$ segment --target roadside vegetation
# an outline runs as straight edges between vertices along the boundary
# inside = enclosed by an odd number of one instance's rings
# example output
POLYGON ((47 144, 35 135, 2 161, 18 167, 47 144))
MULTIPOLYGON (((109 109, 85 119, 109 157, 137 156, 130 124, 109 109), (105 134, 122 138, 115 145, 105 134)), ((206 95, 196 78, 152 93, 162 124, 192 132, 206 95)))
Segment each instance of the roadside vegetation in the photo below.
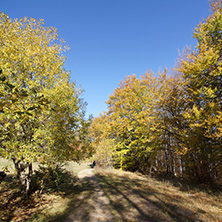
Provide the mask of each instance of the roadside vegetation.
POLYGON ((30 194, 33 182, 33 164, 36 163, 53 168, 62 164, 66 161, 79 161, 91 155, 92 152, 88 136, 88 129, 92 119, 85 117, 86 104, 82 97, 82 89, 76 86, 76 83, 70 81, 70 72, 63 67, 66 59, 64 54, 69 48, 59 36, 55 27, 44 27, 44 21, 26 17, 18 19, 12 19, 7 15, 2 12, 0 12, 0 90, 0 156, 13 162, 19 181, 19 185, 22 195, 27 198, 30 194))
MULTIPOLYGON (((58 168, 51 171, 47 168, 40 168, 35 164, 35 171, 33 178, 32 194, 26 199, 22 198, 19 186, 19 182, 13 168, 8 173, 4 181, 0 185, 0 213, 1 217, 0 221, 43 221, 60 221, 65 218, 66 218, 69 213, 74 210, 72 206, 77 200, 77 196, 83 192, 91 192, 91 186, 86 182, 81 182, 77 180, 77 175, 81 170, 90 168, 89 163, 91 162, 74 163, 76 162, 67 162, 62 168, 58 168)), ((8 161, 0 159, 0 167, 8 165, 8 161)))
MULTIPOLYGON (((213 221, 220 222, 222 219, 222 188, 208 184, 198 184, 191 181, 180 178, 161 176, 152 177, 143 175, 139 173, 132 173, 113 169, 95 168, 95 173, 102 189, 109 202, 109 209, 115 221, 194 221, 213 221)), ((38 222, 49 221, 65 221, 70 214, 80 210, 83 218, 87 218, 93 206, 90 205, 95 189, 89 182, 89 180, 78 180, 76 176, 78 172, 84 169, 90 169, 89 162, 78 164, 72 162, 62 169, 58 170, 53 174, 57 176, 56 180, 51 174, 46 181, 47 185, 44 190, 38 189, 31 195, 29 199, 22 199, 18 187, 18 180, 11 174, 8 175, 5 181, 0 184, 0 213, 2 221, 34 221, 38 222)))

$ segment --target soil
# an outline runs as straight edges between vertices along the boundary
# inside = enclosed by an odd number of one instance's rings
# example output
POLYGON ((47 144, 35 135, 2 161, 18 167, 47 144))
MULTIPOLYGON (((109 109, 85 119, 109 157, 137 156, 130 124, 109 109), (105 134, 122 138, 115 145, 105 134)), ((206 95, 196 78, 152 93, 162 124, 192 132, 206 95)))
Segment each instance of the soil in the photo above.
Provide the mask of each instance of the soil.
POLYGON ((99 183, 99 182, 98 178, 94 175, 94 169, 86 169, 79 172, 78 175, 79 180, 82 180, 82 182, 89 182, 93 187, 93 192, 89 198, 87 195, 86 197, 84 193, 79 196, 79 205, 75 207, 74 212, 69 215, 66 221, 67 222, 83 222, 87 221, 96 222, 104 222, 113 221, 113 217, 111 213, 109 208, 110 202, 109 200, 104 193, 99 183))

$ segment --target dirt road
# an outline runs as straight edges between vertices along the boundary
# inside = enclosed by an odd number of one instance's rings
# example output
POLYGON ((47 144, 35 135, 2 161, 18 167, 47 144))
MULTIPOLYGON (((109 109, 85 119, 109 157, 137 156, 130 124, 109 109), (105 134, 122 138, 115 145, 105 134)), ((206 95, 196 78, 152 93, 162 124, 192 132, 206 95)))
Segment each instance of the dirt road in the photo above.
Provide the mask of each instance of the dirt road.
POLYGON ((79 204, 75 209, 73 213, 69 215, 66 221, 69 222, 83 222, 87 221, 94 222, 98 222, 113 221, 113 217, 111 213, 109 208, 110 202, 109 200, 104 193, 99 183, 99 182, 98 178, 94 175, 94 170, 92 169, 87 169, 80 171, 78 174, 78 178, 84 182, 89 182, 93 187, 93 192, 92 192, 90 197, 85 195, 84 193, 79 196, 79 204))

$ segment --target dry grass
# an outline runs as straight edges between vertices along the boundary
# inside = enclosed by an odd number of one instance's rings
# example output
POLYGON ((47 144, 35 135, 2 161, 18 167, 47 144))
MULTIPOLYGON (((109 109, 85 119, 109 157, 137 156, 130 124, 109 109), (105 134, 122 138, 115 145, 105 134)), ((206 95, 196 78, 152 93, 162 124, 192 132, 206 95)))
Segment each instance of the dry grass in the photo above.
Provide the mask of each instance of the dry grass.
MULTIPOLYGON (((222 222, 222 196, 220 192, 212 189, 207 186, 201 186, 193 185, 185 181, 178 179, 156 178, 156 179, 147 177, 133 173, 116 170, 95 169, 96 175, 98 176, 100 184, 106 196, 109 200, 109 209, 115 221, 148 221, 157 222, 174 221, 179 222, 184 221, 195 222, 197 221, 222 222)), ((40 195, 36 193, 32 195, 29 201, 21 199, 18 188, 18 183, 12 174, 7 176, 6 180, 0 184, 0 213, 1 217, 0 221, 31 221, 36 222, 65 221, 69 214, 78 213, 78 209, 82 211, 85 219, 84 221, 88 221, 90 211, 92 210, 89 205, 94 193, 93 187, 88 180, 76 180, 75 175, 82 170, 89 168, 89 163, 85 162, 81 164, 69 162, 64 168, 69 171, 66 189, 40 195)), ((0 166, 4 166, 5 162, 0 161, 0 166)))
POLYGON ((90 162, 86 161, 84 161, 77 163, 72 161, 68 161, 64 167, 64 168, 70 172, 74 175, 76 175, 81 171, 85 169, 89 168, 90 162))
MULTIPOLYGON (((77 200, 77 196, 83 192, 87 193, 91 193, 91 188, 87 182, 81 183, 75 179, 78 172, 84 169, 89 168, 89 163, 84 162, 79 164, 72 162, 68 162, 63 168, 70 173, 66 175, 69 177, 65 185, 66 190, 64 190, 64 186, 56 190, 49 193, 40 194, 37 192, 32 195, 29 200, 22 199, 19 190, 18 180, 15 177, 13 163, 7 160, 0 159, 0 171, 4 167, 8 165, 8 171, 7 176, 4 181, 0 184, 0 221, 12 221, 16 222, 25 221, 62 221, 66 218, 69 213, 73 211, 73 205, 77 200)), ((35 164, 34 169, 37 170, 39 165, 35 164)))
POLYGON ((157 179, 145 177, 134 173, 124 172, 117 170, 109 171, 97 169, 97 174, 100 180, 100 182, 104 190, 110 201, 110 208, 117 221, 187 221, 191 222, 198 221, 207 221, 211 222, 215 221, 222 222, 222 196, 220 191, 214 191, 208 187, 208 189, 203 189, 203 187, 194 186, 196 187, 189 186, 185 181, 183 185, 180 181, 175 179, 162 181, 158 181, 157 179))
MULTIPOLYGON (((75 175, 77 175, 80 171, 89 167, 90 161, 83 161, 78 163, 76 162, 71 161, 67 161, 65 165, 64 164, 64 169, 65 169, 74 174, 75 175)), ((6 173, 10 174, 14 174, 15 170, 13 162, 10 160, 4 159, 0 157, 0 171, 1 171, 6 167, 8 172, 6 173)), ((33 165, 33 169, 34 171, 39 169, 38 167, 38 163, 34 163, 33 165)))
MULTIPOLYGON (((14 164, 12 160, 4 159, 0 157, 0 171, 4 171, 3 170, 5 171, 4 169, 6 169, 6 171, 7 174, 13 174, 15 173, 15 169, 14 164)), ((38 170, 38 163, 34 163, 33 166, 33 170, 38 170)))

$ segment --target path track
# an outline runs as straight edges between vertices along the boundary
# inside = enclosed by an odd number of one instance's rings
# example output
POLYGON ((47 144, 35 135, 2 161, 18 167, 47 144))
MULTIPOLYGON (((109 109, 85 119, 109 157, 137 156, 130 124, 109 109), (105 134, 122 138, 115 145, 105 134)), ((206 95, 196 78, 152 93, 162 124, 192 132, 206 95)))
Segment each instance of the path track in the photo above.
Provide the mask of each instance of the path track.
POLYGON ((90 197, 88 197, 83 194, 79 196, 80 203, 75 209, 73 213, 69 215, 66 221, 69 222, 83 222, 87 221, 92 222, 98 222, 113 221, 113 217, 110 211, 109 206, 110 202, 109 200, 104 193, 99 183, 99 182, 98 178, 94 175, 94 170, 92 169, 87 169, 80 171, 78 174, 78 178, 81 180, 85 182, 89 182, 93 187, 93 192, 90 197))

